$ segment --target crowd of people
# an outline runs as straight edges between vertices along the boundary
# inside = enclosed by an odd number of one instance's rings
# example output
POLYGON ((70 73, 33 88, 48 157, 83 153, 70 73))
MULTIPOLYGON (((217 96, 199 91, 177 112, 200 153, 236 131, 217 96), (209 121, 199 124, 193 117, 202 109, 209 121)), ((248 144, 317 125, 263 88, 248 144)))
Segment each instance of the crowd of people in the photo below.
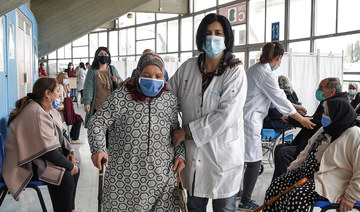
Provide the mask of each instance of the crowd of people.
POLYGON ((318 199, 340 204, 340 211, 349 211, 360 198, 359 158, 360 154, 360 130, 356 121, 360 99, 358 84, 350 83, 348 92, 343 92, 339 78, 330 77, 323 79, 315 93, 319 105, 313 116, 307 116, 307 110, 301 104, 287 77, 276 75, 276 69, 280 66, 285 49, 279 42, 270 42, 263 45, 260 60, 245 72, 242 63, 232 52, 234 44, 234 34, 228 19, 218 14, 212 13, 205 16, 198 27, 196 35, 196 45, 199 55, 184 62, 169 80, 163 59, 152 50, 146 48, 131 76, 123 82, 115 66, 111 65, 111 55, 107 47, 100 47, 96 50, 92 64, 81 62, 76 69, 70 61, 66 70, 55 79, 47 77, 44 64, 40 63, 39 76, 31 93, 17 101, 15 110, 10 114, 8 139, 5 145, 5 155, 3 167, 3 176, 11 194, 16 200, 30 179, 40 179, 48 184, 54 211, 71 211, 75 209, 74 200, 79 172, 79 168, 70 142, 78 140, 82 119, 72 109, 66 110, 66 100, 71 90, 68 78, 75 77, 86 115, 84 125, 88 130, 88 140, 91 152, 91 159, 95 167, 102 169, 101 161, 104 157, 106 166, 102 199, 103 211, 180 211, 179 198, 176 193, 178 175, 182 175, 184 186, 187 192, 187 207, 190 212, 205 211, 210 198, 214 212, 252 211, 260 206, 252 200, 252 193, 256 184, 262 159, 261 130, 265 128, 281 129, 291 126, 302 127, 301 131, 292 142, 278 145, 275 150, 275 168, 271 184, 266 191, 265 203, 304 177, 309 179, 305 184, 284 195, 277 201, 262 211, 305 211, 318 199), (69 138, 63 123, 70 112, 73 118, 72 127, 69 138), (182 124, 178 120, 179 107, 182 115, 182 124), (240 204, 236 205, 236 197, 241 197, 240 204))

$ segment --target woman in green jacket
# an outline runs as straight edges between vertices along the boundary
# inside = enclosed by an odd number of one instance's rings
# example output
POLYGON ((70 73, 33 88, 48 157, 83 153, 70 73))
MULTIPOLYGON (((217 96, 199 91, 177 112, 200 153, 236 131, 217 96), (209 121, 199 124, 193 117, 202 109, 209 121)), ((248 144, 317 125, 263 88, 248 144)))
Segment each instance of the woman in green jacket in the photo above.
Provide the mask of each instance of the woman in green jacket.
POLYGON ((116 87, 112 85, 118 85, 122 80, 118 73, 117 69, 111 65, 111 56, 109 50, 105 47, 99 47, 96 51, 92 65, 88 71, 86 76, 83 93, 84 93, 83 101, 84 103, 84 111, 86 112, 85 123, 85 128, 87 128, 89 120, 94 113, 98 110, 106 99, 116 87))

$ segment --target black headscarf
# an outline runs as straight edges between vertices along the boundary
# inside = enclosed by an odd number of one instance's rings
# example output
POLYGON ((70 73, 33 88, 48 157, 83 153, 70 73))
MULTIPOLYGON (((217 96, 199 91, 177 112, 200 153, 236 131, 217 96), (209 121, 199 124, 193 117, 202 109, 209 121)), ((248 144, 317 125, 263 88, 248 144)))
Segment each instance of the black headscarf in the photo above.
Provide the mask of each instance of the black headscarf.
POLYGON ((332 142, 338 138, 341 134, 349 128, 350 128, 356 125, 356 120, 357 116, 354 110, 350 104, 347 98, 341 97, 337 97, 339 98, 333 98, 326 100, 329 112, 329 115, 332 122, 329 126, 325 127, 324 128, 325 133, 326 133, 332 136, 331 142, 332 142))

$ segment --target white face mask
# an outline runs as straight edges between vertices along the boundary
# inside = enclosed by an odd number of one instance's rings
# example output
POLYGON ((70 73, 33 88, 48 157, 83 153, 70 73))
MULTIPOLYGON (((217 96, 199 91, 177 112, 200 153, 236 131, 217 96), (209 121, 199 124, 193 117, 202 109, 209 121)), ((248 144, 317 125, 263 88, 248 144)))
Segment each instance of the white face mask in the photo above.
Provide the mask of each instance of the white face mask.
POLYGON ((73 69, 73 66, 69 66, 70 69, 73 69))

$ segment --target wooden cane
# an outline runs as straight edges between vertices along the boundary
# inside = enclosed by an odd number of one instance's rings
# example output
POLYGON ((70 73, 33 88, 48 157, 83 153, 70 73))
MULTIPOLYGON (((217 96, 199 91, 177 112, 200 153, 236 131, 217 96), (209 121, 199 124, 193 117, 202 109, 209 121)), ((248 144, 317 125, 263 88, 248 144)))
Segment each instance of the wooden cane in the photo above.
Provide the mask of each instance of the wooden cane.
POLYGON ((101 212, 102 197, 102 193, 103 179, 103 175, 104 165, 106 162, 107 161, 106 158, 102 158, 101 161, 101 170, 99 170, 99 181, 98 198, 98 212, 101 212))
POLYGON ((267 206, 271 205, 272 204, 276 201, 283 195, 290 191, 291 190, 296 187, 298 187, 302 185, 309 180, 305 177, 282 192, 280 193, 276 196, 261 206, 257 209, 252 212, 259 212, 267 206))

